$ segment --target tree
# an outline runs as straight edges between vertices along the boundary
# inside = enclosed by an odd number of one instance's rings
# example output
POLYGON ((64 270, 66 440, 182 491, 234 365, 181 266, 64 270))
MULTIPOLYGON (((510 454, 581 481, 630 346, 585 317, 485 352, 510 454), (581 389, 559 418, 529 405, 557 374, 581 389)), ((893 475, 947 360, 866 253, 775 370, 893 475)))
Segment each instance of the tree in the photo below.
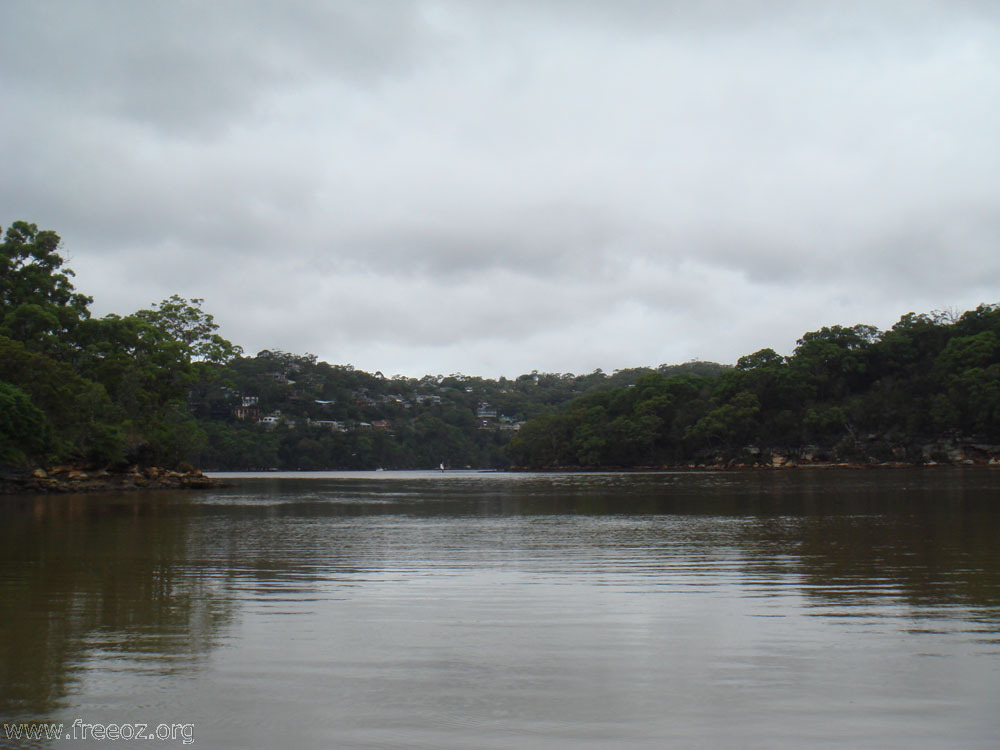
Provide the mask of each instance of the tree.
POLYGON ((698 443, 703 443, 713 447, 720 446, 730 451, 744 445, 755 437, 760 411, 760 404, 754 393, 742 392, 732 398, 732 400, 713 409, 689 428, 686 437, 698 443))
POLYGON ((190 461, 204 449, 207 439, 205 433, 182 405, 174 404, 169 407, 152 429, 149 442, 152 461, 158 465, 173 467, 190 461))
POLYGON ((737 362, 736 369, 745 371, 767 369, 773 369, 779 367, 785 363, 785 358, 778 354, 772 349, 766 348, 758 351, 752 354, 741 357, 737 362))
POLYGON ((46 450, 57 460, 87 459, 106 462, 120 460, 123 452, 123 437, 121 429, 121 412, 111 401, 101 385, 81 377, 66 363, 56 361, 42 354, 29 351, 22 342, 0 336, 0 380, 14 386, 28 396, 32 405, 43 413, 51 431, 46 450))
POLYGON ((798 342, 790 366, 797 375, 811 380, 819 400, 842 398, 855 389, 866 386, 870 381, 869 365, 870 351, 879 334, 876 328, 866 325, 856 325, 848 328, 839 326, 825 327, 818 331, 806 333, 798 342))
POLYGON ((0 466, 20 463, 44 453, 48 446, 49 426, 43 412, 35 407, 28 395, 12 384, 0 381, 0 466))
POLYGON ((55 232, 48 230, 39 231, 35 224, 17 220, 8 228, 0 247, 0 334, 23 342, 32 350, 60 356, 73 347, 72 335, 79 321, 89 317, 88 306, 93 299, 76 292, 70 279, 74 271, 63 268, 64 260, 58 251, 61 240, 55 232))
POLYGON ((164 332, 168 338, 181 344, 189 361, 216 363, 224 363, 242 354, 242 349, 217 334, 218 326, 211 314, 204 312, 201 307, 205 300, 199 298, 185 299, 177 295, 173 295, 159 303, 154 303, 152 309, 137 311, 135 317, 164 332))

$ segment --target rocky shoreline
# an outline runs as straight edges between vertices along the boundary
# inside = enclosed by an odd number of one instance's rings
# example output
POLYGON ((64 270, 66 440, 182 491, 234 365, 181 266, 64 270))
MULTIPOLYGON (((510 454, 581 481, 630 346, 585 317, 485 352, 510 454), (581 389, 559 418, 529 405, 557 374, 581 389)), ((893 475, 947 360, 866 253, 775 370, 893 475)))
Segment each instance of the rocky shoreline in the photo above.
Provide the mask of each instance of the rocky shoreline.
POLYGON ((734 460, 713 462, 659 465, 625 466, 579 466, 575 465, 531 467, 523 466, 512 466, 508 470, 514 472, 623 472, 677 471, 779 470, 805 469, 832 470, 863 470, 947 467, 974 467, 995 469, 1000 467, 1000 457, 993 455, 986 459, 977 460, 963 456, 940 461, 930 460, 916 462, 900 461, 826 461, 805 459, 777 454, 772 454, 766 461, 748 462, 734 460))
POLYGON ((506 471, 517 472, 561 473, 566 472, 611 473, 730 471, 783 471, 799 469, 832 470, 861 470, 910 469, 940 467, 972 467, 993 469, 1000 468, 1000 462, 980 463, 969 462, 951 463, 928 462, 924 463, 894 462, 871 463, 857 462, 800 462, 792 460, 782 463, 740 463, 734 462, 667 465, 617 466, 580 466, 576 465, 531 467, 523 466, 511 466, 506 471))
POLYGON ((525 466, 511 466, 510 471, 570 472, 575 471, 602 472, 760 470, 808 468, 819 469, 857 469, 914 468, 944 466, 1000 468, 1000 446, 964 440, 931 443, 916 447, 895 446, 884 453, 890 454, 880 458, 870 455, 865 458, 835 460, 832 449, 821 450, 818 446, 807 446, 801 449, 790 451, 761 450, 755 446, 749 446, 742 457, 726 459, 722 456, 687 463, 663 465, 599 466, 566 465, 533 467, 525 466))
POLYGON ((210 489, 226 486, 223 482, 206 476, 199 470, 175 471, 154 467, 142 467, 134 466, 123 469, 95 468, 84 468, 72 466, 58 466, 36 469, 30 472, 0 474, 0 494, 63 493, 79 493, 168 489, 210 489))

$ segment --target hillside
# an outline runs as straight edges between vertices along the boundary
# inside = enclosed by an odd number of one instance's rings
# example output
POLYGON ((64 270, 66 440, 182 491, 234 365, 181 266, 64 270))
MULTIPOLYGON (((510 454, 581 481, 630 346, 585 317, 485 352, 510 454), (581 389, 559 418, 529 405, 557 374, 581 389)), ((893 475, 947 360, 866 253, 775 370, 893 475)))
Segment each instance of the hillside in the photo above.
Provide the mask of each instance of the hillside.
POLYGON ((27 222, 14 222, 0 245, 0 468, 21 469, 58 464, 223 469, 340 469, 470 467, 622 467, 703 464, 768 464, 785 461, 989 461, 1000 451, 1000 305, 984 305, 960 315, 907 313, 887 332, 865 325, 835 326, 804 334, 790 357, 765 349, 741 358, 734 368, 704 361, 576 375, 537 372, 495 380, 458 374, 393 378, 282 351, 263 351, 251 358, 222 336, 200 300, 174 296, 128 315, 90 316, 91 298, 76 291, 59 251, 59 236, 27 222))
POLYGON ((527 422, 508 448, 514 463, 534 468, 559 466, 614 467, 681 465, 769 465, 789 463, 846 462, 876 463, 1000 462, 1000 306, 994 303, 960 314, 906 314, 887 332, 865 325, 827 327, 803 335, 792 355, 784 358, 768 348, 741 358, 735 367, 714 378, 687 376, 668 379, 656 374, 643 375, 631 386, 577 398, 560 412, 527 422))
POLYGON ((196 459, 201 467, 227 469, 275 468, 296 469, 436 468, 442 463, 449 467, 503 468, 510 464, 504 448, 526 421, 552 412, 579 396, 621 387, 648 373, 700 373, 707 378, 726 369, 710 362, 617 371, 609 376, 600 371, 586 375, 531 373, 512 379, 491 379, 454 374, 409 378, 364 372, 347 365, 332 365, 312 357, 265 350, 253 358, 234 358, 189 392, 189 405, 207 439, 196 459))
POLYGON ((26 222, 13 222, 0 244, 0 468, 22 470, 41 465, 150 466, 177 468, 192 464, 212 469, 315 469, 360 468, 501 467, 509 464, 504 447, 526 420, 549 414, 576 397, 624 386, 646 373, 716 375, 726 368, 710 362, 582 375, 537 373, 496 380, 460 375, 394 378, 319 361, 313 356, 266 350, 250 358, 219 334, 213 316, 202 309, 202 300, 174 296, 134 313, 93 318, 89 310, 92 298, 77 291, 61 254, 59 235, 26 222))

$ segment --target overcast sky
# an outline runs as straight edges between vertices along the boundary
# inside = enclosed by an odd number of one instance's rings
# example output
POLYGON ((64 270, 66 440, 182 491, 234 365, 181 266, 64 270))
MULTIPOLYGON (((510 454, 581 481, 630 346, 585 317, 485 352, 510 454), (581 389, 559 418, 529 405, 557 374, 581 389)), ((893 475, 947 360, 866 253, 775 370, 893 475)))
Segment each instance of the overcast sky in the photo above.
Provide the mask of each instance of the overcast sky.
POLYGON ((226 336, 252 354, 271 347, 389 374, 517 375, 532 370, 578 373, 706 358, 726 363, 765 346, 789 354, 802 333, 831 323, 890 326, 903 314, 1000 302, 1000 2, 803 0, 403 2, 225 2, 37 1, 0 3, 0 225, 23 218, 60 233, 80 290, 95 297, 94 314, 128 313, 169 296, 202 297, 226 336))

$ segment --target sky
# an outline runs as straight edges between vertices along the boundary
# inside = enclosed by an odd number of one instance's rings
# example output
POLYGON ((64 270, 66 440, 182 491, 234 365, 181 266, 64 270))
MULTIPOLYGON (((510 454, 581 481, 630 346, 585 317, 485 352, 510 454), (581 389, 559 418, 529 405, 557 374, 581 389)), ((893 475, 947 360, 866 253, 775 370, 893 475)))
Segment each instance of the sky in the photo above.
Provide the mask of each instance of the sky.
POLYGON ((202 299, 224 335, 252 355, 267 347, 388 374, 512 376, 532 371, 579 373, 702 359, 728 363, 764 347, 789 355, 801 334, 827 325, 865 323, 888 329, 904 312, 959 311, 1000 300, 1000 8, 994 0, 659 0, 505 0, 501 2, 117 1, 39 0, 0 3, 0 226, 22 219, 59 233, 79 290, 94 297, 93 314, 129 313, 171 296, 202 299))

